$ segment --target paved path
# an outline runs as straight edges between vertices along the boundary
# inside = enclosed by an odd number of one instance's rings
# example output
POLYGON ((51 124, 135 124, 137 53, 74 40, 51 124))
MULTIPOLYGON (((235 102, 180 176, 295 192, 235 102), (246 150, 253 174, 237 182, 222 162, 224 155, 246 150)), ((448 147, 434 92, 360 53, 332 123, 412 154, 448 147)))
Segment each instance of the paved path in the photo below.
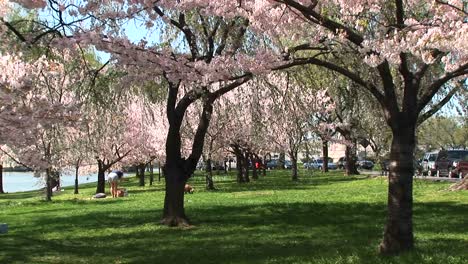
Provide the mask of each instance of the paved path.
MULTIPOLYGON (((419 176, 415 175, 414 178, 417 179, 421 179, 435 181, 444 181, 457 182, 461 180, 462 179, 456 178, 441 177, 425 176, 419 176)), ((381 172, 380 171, 376 171, 360 170, 359 172, 363 175, 381 176, 381 172)))

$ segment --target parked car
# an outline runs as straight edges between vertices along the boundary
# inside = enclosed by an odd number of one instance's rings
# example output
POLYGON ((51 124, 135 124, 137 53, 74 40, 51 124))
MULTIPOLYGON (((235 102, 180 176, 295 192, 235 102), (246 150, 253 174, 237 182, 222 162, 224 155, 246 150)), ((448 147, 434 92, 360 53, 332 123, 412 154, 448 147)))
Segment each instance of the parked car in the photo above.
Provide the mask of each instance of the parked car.
POLYGON ((459 160, 454 162, 452 167, 449 172, 449 177, 452 178, 462 178, 468 175, 468 154, 466 154, 459 160))
MULTIPOLYGON (((222 161, 212 161, 211 164, 211 169, 214 170, 224 170, 224 162, 222 161)), ((205 170, 206 168, 206 164, 201 159, 197 164, 196 168, 200 170, 205 170)))
POLYGON ((314 163, 310 161, 309 162, 305 162, 303 163, 303 167, 306 169, 315 169, 314 167, 314 163))
POLYGON ((266 169, 275 169, 279 168, 279 161, 277 159, 273 159, 269 161, 266 164, 266 169))
POLYGON ((463 160, 466 155, 468 155, 468 150, 441 150, 438 154, 435 163, 435 167, 437 174, 437 176, 442 177, 447 177, 451 176, 449 175, 450 171, 454 169, 454 165, 458 164, 459 161, 463 160))
POLYGON ((292 169, 292 162, 288 160, 285 160, 284 164, 284 168, 287 169, 292 169))
POLYGON ((424 154, 423 159, 421 164, 422 170, 422 174, 432 176, 436 174, 437 170, 435 164, 439 151, 435 151, 431 152, 428 152, 424 154))
MULTIPOLYGON (((312 160, 306 163, 303 164, 304 168, 309 169, 315 169, 322 170, 323 166, 323 159, 312 159, 312 160)), ((333 163, 331 158, 330 160, 329 158, 327 166, 328 168, 333 170, 338 168, 337 164, 333 163)))
POLYGON ((358 168, 361 168, 371 170, 374 166, 374 162, 370 160, 364 159, 358 159, 357 164, 358 168))

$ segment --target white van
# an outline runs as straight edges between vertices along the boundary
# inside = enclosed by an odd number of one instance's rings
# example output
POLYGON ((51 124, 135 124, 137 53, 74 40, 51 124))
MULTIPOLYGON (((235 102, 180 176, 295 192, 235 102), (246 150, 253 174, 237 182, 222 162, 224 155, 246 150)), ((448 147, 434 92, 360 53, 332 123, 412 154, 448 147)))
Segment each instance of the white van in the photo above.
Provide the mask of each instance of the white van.
POLYGON ((433 152, 428 152, 424 154, 422 164, 421 162, 423 176, 424 175, 426 175, 433 176, 437 174, 437 171, 435 162, 436 162, 439 151, 435 151, 433 152))

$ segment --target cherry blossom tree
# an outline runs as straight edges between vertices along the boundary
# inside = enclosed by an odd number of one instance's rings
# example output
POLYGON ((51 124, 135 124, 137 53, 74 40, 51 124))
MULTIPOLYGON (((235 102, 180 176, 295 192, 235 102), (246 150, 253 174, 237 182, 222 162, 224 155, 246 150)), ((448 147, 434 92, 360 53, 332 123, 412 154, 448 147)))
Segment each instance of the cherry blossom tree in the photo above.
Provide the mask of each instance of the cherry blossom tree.
POLYGON ((393 254, 412 249, 414 245, 412 222, 412 194, 413 158, 415 146, 415 134, 416 126, 439 110, 460 88, 453 84, 460 78, 466 78, 468 71, 467 40, 466 5, 462 0, 440 1, 404 1, 398 0, 390 2, 377 0, 347 1, 307 1, 284 0, 218 1, 209 4, 204 1, 161 1, 157 3, 169 8, 188 9, 197 7, 208 13, 228 17, 241 16, 249 20, 250 30, 270 36, 271 41, 286 39, 293 39, 302 44, 284 49, 284 59, 292 61, 280 68, 298 65, 312 64, 324 67, 343 75, 371 94, 380 105, 393 136, 390 156, 391 162, 389 180, 388 216, 383 239, 379 250, 385 254, 393 254), (351 59, 359 67, 350 68, 348 63, 351 59), (436 94, 445 94, 439 102, 436 98, 436 94))
MULTIPOLYGON (((333 98, 333 91, 335 87, 334 83, 336 79, 335 77, 322 68, 310 65, 301 69, 296 69, 290 72, 295 81, 301 85, 307 87, 312 92, 319 88, 327 92, 321 96, 326 96, 327 100, 321 103, 323 103, 320 107, 326 111, 314 111, 313 113, 309 113, 308 124, 308 131, 307 139, 308 141, 316 139, 321 141, 322 149, 322 154, 323 164, 322 168, 323 172, 328 172, 328 163, 329 159, 328 152, 329 142, 334 142, 347 143, 346 141, 338 140, 334 137, 337 132, 336 128, 341 125, 334 113, 337 108, 335 101, 333 98)), ((309 161, 309 142, 305 141, 304 144, 306 151, 306 160, 309 161)))
MULTIPOLYGON (((465 19, 467 12, 463 1, 394 1, 389 4, 385 1, 315 1, 309 2, 288 0, 276 1, 243 1, 244 9, 261 7, 261 10, 274 12, 267 22, 264 13, 248 13, 251 23, 270 24, 274 21, 277 25, 276 34, 285 34, 304 41, 304 45, 293 47, 286 50, 287 57, 294 59, 293 64, 313 64, 325 67, 345 76, 373 95, 382 108, 387 123, 392 130, 393 138, 390 155, 391 165, 389 178, 388 219, 380 249, 382 253, 391 254, 411 249, 414 245, 412 222, 412 181, 416 126, 441 108, 453 94, 453 89, 460 89, 452 83, 461 78, 466 78, 468 73, 467 52, 468 25, 465 19), (307 51, 320 48, 332 52, 329 56, 320 57, 307 51), (432 101, 435 95, 445 91, 446 96, 441 101, 432 101), (346 63, 351 57, 360 67, 348 68, 346 63), (291 23, 295 24, 293 32, 281 32, 277 28, 283 31, 291 28, 291 23), (297 31, 298 25, 307 25, 302 29, 297 31), (286 14, 274 16, 281 12, 286 14)), ((226 2, 216 4, 218 9, 226 2)))
POLYGON ((139 171, 140 187, 145 185, 144 177, 145 169, 153 160, 157 160, 161 161, 164 157, 164 145, 167 133, 168 124, 167 124, 163 105, 151 103, 142 96, 132 96, 126 106, 125 113, 126 117, 124 130, 124 141, 131 145, 132 151, 122 161, 123 164, 134 165, 136 164, 139 171))
POLYGON ((63 60, 70 56, 68 52, 62 53, 57 52, 47 58, 43 56, 30 62, 26 62, 20 57, 8 55, 2 57, 0 64, 4 62, 0 79, 1 92, 0 97, 3 106, 0 112, 0 121, 2 133, 0 137, 0 142, 8 145, 22 163, 35 170, 45 172, 47 191, 46 199, 51 200, 51 188, 52 174, 58 171, 57 165, 60 158, 60 153, 64 151, 61 139, 66 128, 74 125, 80 116, 79 108, 73 94, 69 92, 68 87, 77 84, 82 77, 79 70, 66 72, 63 60))
POLYGON ((270 74, 264 81, 269 88, 269 93, 265 97, 265 103, 263 103, 267 118, 269 141, 274 143, 279 151, 286 150, 291 159, 292 167, 292 180, 298 180, 297 167, 298 153, 303 143, 307 132, 313 132, 325 135, 326 130, 331 130, 326 126, 319 124, 316 126, 311 126, 310 117, 315 114, 330 114, 334 109, 334 105, 328 95, 326 90, 321 90, 316 87, 305 87, 295 79, 289 76, 291 74, 287 73, 270 74))
MULTIPOLYGON (((230 101, 226 99, 226 94, 213 103, 213 111, 210 120, 210 125, 206 133, 204 143, 205 145, 203 149, 202 160, 206 174, 205 177, 207 190, 215 190, 212 167, 214 166, 219 174, 219 165, 222 160, 224 162, 226 157, 227 135, 229 131, 230 118, 232 114, 230 111, 230 101)), ((200 103, 195 103, 192 107, 188 109, 183 130, 183 138, 193 138, 196 132, 197 124, 204 108, 200 103)))
MULTIPOLYGON (((388 219, 380 249, 382 253, 397 253, 414 248, 412 221, 412 181, 416 126, 440 109, 454 93, 452 89, 461 89, 451 83, 467 75, 467 35, 466 10, 461 0, 441 1, 381 1, 377 0, 343 1, 246 0, 242 1, 160 0, 155 3, 151 1, 129 1, 122 5, 122 1, 109 1, 105 8, 100 8, 97 1, 89 1, 78 7, 65 3, 49 2, 49 7, 56 10, 58 20, 63 25, 70 26, 62 17, 64 12, 84 18, 91 14, 95 18, 90 31, 77 30, 70 41, 91 44, 112 54, 121 65, 132 66, 134 76, 144 77, 163 76, 169 83, 167 113, 170 126, 167 139, 167 181, 164 222, 176 225, 187 222, 183 207, 182 186, 192 171, 201 153, 203 137, 206 132, 213 101, 221 95, 249 80, 254 75, 270 70, 309 64, 314 64, 342 74, 371 94, 380 105, 393 135, 390 158, 392 162, 389 180, 388 219), (155 45, 145 39, 138 43, 130 41, 119 25, 138 16, 149 30, 161 26, 181 33, 164 45, 155 45), (180 125, 187 107, 196 100, 203 100, 206 107, 196 134, 191 156, 183 159, 180 150, 180 125), (294 40, 301 45, 285 48, 281 59, 287 62, 279 66, 277 55, 284 39, 294 40), (268 39, 267 45, 263 45, 251 32, 268 39), (436 95, 445 91, 446 96, 440 101, 432 102, 436 95), (223 85, 215 89, 210 85, 221 80, 223 85), (347 62, 352 59, 358 67, 350 68, 347 62), (192 87, 181 97, 182 87, 192 87), (166 48, 177 42, 180 49, 166 48), (250 49, 248 53, 242 53, 243 49, 250 49), (199 27, 193 27, 194 19, 199 27)), ((17 1, 28 7, 44 7, 44 1, 17 1)))
POLYGON ((222 111, 226 112, 227 124, 226 131, 223 133, 224 145, 229 146, 228 150, 236 156, 237 176, 237 181, 241 183, 250 181, 250 177, 249 170, 252 169, 252 177, 254 180, 258 178, 258 173, 256 165, 260 163, 260 156, 265 150, 272 150, 268 145, 267 149, 267 137, 265 131, 265 122, 267 121, 264 112, 265 106, 262 99, 266 93, 265 87, 260 86, 258 81, 249 83, 238 89, 227 94, 221 98, 221 102, 223 109, 222 111))

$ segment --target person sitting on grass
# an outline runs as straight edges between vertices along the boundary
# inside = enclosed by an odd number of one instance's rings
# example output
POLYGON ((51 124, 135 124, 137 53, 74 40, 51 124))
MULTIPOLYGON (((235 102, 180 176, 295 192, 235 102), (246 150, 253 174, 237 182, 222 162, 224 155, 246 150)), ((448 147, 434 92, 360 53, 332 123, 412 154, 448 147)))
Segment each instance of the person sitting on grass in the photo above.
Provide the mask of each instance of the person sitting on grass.
POLYGON ((123 176, 123 172, 118 170, 115 170, 110 173, 109 173, 107 177, 107 181, 109 182, 110 187, 110 191, 112 195, 113 199, 114 198, 118 197, 118 184, 120 180, 121 180, 123 176))

